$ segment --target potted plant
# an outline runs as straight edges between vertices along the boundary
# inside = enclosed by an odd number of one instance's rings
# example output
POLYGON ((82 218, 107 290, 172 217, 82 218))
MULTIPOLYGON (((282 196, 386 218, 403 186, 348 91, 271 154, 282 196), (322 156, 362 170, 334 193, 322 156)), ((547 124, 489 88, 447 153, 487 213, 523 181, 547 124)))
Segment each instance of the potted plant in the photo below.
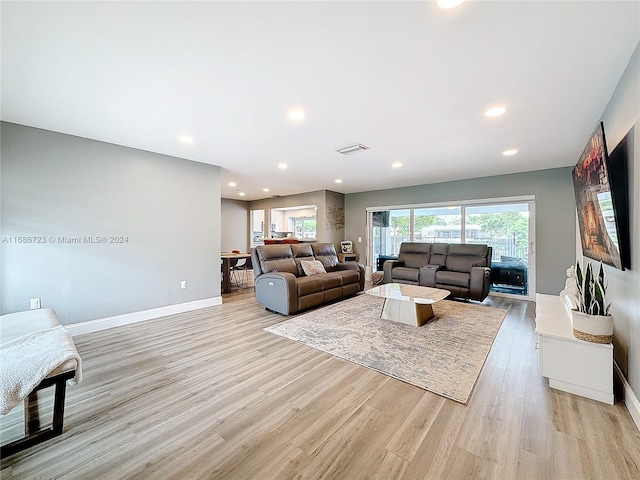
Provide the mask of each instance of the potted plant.
POLYGON ((613 338, 613 318, 609 311, 611 304, 606 304, 606 291, 607 287, 602 261, 599 267, 598 276, 594 275, 591 263, 588 262, 584 276, 579 262, 576 262, 576 275, 578 294, 578 310, 572 310, 573 330, 574 337, 583 340, 596 343, 611 343, 613 338))

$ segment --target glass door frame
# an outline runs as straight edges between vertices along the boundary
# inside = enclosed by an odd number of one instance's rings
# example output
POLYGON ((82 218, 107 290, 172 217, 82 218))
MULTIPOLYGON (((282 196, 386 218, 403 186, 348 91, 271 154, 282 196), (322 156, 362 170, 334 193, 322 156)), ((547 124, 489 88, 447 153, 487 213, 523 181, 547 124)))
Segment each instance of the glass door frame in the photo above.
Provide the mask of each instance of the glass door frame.
POLYGON ((536 254, 535 231, 535 195, 518 196, 441 202, 417 204, 386 205, 366 208, 366 265, 367 277, 370 279, 375 268, 373 261, 374 256, 373 247, 373 212, 392 210, 410 210, 410 241, 414 241, 414 232, 413 227, 414 209, 440 207, 461 207, 461 224, 462 234, 461 243, 465 243, 465 227, 466 207, 470 206, 511 204, 524 203, 528 205, 529 216, 528 227, 528 256, 529 260, 527 281, 528 285, 527 295, 523 295, 495 292, 490 292, 490 295, 503 297, 523 299, 533 301, 535 300, 536 284, 536 254))

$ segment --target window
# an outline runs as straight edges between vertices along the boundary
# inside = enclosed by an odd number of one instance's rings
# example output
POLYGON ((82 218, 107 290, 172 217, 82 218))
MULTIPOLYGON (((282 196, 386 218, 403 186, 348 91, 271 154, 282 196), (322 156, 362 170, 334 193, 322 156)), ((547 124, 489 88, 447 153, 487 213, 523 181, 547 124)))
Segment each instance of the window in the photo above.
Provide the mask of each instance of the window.
POLYGON ((316 221, 315 217, 298 217, 292 218, 293 224, 293 229, 295 238, 300 239, 316 239, 316 221))
POLYGON ((296 238, 300 240, 315 240, 317 235, 316 230, 316 213, 317 209, 316 205, 303 205, 301 206, 274 208, 270 210, 270 216, 271 226, 269 234, 271 238, 296 238))
POLYGON ((445 207, 423 208, 414 208, 414 220, 413 225, 415 242, 433 243, 439 239, 446 239, 450 243, 459 243, 461 236, 461 207, 457 206, 449 206, 445 207))
POLYGON ((409 210, 392 210, 390 216, 390 226, 389 231, 391 250, 395 255, 399 250, 401 243, 406 241, 410 241, 411 236, 410 223, 409 210))

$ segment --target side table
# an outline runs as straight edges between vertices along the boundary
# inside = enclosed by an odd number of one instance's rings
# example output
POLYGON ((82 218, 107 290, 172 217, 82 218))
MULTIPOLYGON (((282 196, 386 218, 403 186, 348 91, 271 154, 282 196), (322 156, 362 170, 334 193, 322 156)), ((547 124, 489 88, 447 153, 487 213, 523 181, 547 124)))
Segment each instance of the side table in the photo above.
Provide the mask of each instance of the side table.
POLYGON ((338 258, 340 262, 351 261, 358 261, 358 254, 354 253, 338 253, 338 258))

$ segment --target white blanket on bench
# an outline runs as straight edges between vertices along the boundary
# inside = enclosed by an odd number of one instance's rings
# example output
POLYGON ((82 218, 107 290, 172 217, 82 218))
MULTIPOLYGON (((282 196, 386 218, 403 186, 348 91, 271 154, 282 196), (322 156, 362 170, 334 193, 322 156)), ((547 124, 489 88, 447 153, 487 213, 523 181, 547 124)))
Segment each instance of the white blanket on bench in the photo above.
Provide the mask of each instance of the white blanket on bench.
POLYGON ((81 360, 71 336, 63 326, 57 326, 52 328, 34 332, 14 339, 0 345, 0 413, 5 415, 26 398, 40 382, 58 367, 70 360, 76 360, 75 377, 69 383, 78 384, 82 380, 81 360))

